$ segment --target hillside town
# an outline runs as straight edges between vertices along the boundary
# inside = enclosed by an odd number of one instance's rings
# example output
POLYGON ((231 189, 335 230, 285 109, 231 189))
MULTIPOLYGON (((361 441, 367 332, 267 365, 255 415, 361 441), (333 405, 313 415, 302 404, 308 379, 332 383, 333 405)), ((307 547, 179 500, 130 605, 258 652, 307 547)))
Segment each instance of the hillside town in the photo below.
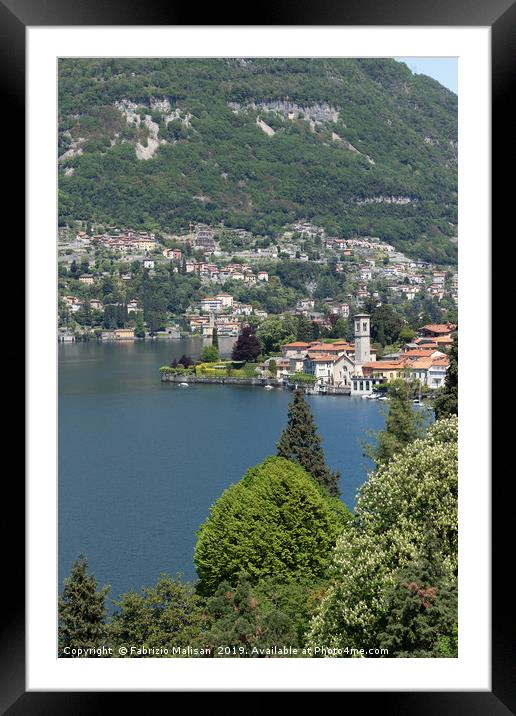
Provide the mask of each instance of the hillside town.
MULTIPOLYGON (((147 271, 151 278, 160 270, 166 269, 199 281, 198 299, 179 315, 170 312, 168 318, 176 319, 178 329, 195 334, 209 335, 214 324, 225 335, 237 335, 241 323, 251 314, 263 320, 269 313, 259 299, 250 302, 238 301, 226 286, 252 287, 268 285, 270 294, 281 280, 273 268, 282 263, 313 264, 328 271, 349 290, 343 294, 344 301, 331 296, 314 296, 315 286, 308 283, 305 295, 299 296, 287 310, 303 315, 327 328, 331 314, 348 319, 351 304, 359 309, 365 300, 389 297, 390 301, 413 301, 418 297, 430 297, 438 303, 445 301, 457 306, 458 296, 457 274, 453 267, 437 267, 423 261, 409 259, 385 242, 372 237, 340 238, 326 236, 324 230, 307 222, 293 224, 275 241, 262 237, 254 237, 244 230, 217 230, 191 225, 188 234, 158 236, 154 234, 113 228, 101 234, 61 231, 58 244, 60 315, 60 328, 74 321, 67 321, 88 310, 101 312, 113 302, 106 301, 105 281, 112 280, 126 299, 127 312, 134 321, 142 306, 132 290, 136 273, 147 271), (89 291, 78 294, 70 289, 77 287, 88 287, 89 291)), ((78 332, 87 332, 88 325, 82 322, 78 332)))
POLYGON ((163 235, 108 227, 101 232, 81 230, 59 232, 59 321, 58 336, 61 341, 90 340, 117 341, 198 336, 206 339, 237 338, 245 325, 260 326, 266 319, 292 317, 308 322, 315 332, 315 340, 295 341, 281 345, 281 355, 263 356, 257 374, 266 376, 270 360, 274 361, 278 377, 302 373, 313 377, 313 390, 371 394, 375 385, 404 375, 433 390, 443 384, 448 361, 445 350, 451 345, 458 297, 457 273, 453 267, 443 267, 405 257, 389 244, 374 237, 343 238, 327 236, 324 230, 307 221, 291 225, 277 238, 254 236, 248 231, 190 224, 187 234, 163 235), (371 347, 369 316, 360 313, 387 304, 404 317, 416 306, 414 337, 398 345, 371 347), (166 293, 172 289, 181 293, 176 301, 166 293))

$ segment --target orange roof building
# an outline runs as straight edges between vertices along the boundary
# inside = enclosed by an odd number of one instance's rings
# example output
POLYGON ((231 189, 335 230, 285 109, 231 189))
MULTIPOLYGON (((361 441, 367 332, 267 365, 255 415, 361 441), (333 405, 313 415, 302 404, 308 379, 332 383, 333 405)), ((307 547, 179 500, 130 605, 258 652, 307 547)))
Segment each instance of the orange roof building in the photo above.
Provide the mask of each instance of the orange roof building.
POLYGON ((452 332, 456 329, 456 325, 451 323, 445 324, 428 324, 422 327, 420 333, 421 331, 422 336, 429 336, 433 337, 444 336, 450 336, 452 332))

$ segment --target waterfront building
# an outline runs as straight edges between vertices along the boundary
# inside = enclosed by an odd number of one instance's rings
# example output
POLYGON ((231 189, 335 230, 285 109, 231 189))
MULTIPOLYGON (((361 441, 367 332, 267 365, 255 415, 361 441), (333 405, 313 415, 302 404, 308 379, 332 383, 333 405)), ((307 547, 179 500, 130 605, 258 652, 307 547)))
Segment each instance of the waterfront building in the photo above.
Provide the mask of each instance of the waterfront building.
POLYGON ((103 331, 100 338, 104 341, 115 340, 135 340, 135 333, 134 329, 130 328, 118 328, 113 330, 107 331, 103 331))
POLYGON ((351 397, 360 397, 364 395, 371 395, 376 387, 385 382, 384 378, 375 376, 366 377, 358 375, 353 375, 351 381, 351 397))
POLYGON ((391 381, 400 378, 405 378, 408 373, 408 366, 410 363, 409 359, 402 358, 395 360, 384 360, 372 361, 361 365, 361 372, 364 377, 376 377, 385 379, 387 381, 391 381))
POLYGON ((318 386, 325 385, 346 386, 350 384, 350 376, 354 369, 354 362, 344 353, 338 356, 333 353, 322 353, 309 351, 303 362, 303 373, 315 376, 318 386))

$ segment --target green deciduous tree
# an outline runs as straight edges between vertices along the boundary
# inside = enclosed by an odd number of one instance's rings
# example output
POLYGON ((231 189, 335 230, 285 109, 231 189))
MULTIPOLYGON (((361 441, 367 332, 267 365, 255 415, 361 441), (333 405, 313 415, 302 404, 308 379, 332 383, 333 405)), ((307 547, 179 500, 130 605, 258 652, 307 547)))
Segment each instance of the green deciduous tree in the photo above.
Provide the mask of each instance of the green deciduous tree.
POLYGON ((292 319, 288 318, 283 319, 277 316, 269 316, 260 324, 257 330, 257 335, 263 348, 264 353, 278 352, 280 348, 280 345, 294 339, 296 331, 295 323, 292 319))
POLYGON ((347 339, 349 332, 349 323, 346 319, 342 318, 337 318, 330 333, 329 337, 334 338, 338 338, 347 339))
POLYGON ((400 330, 399 336, 399 340, 404 343, 405 343, 409 342, 413 340, 416 334, 414 330, 409 327, 405 327, 400 330))
POLYGON ((138 312, 135 319, 135 336, 139 338, 145 338, 145 328, 143 318, 143 314, 140 312, 138 312))
POLYGON ((288 409, 288 425, 283 431, 277 444, 277 454, 302 466, 330 495, 336 496, 340 493, 338 484, 340 476, 338 472, 332 473, 326 465, 319 435, 309 406, 301 389, 294 390, 294 395, 288 409))
POLYGON ((398 342, 400 331, 404 328, 403 319, 394 311, 393 307, 386 304, 383 304, 377 307, 371 307, 371 341, 379 343, 383 345, 392 344, 398 342))
POLYGON ((218 348, 212 345, 208 345, 203 348, 201 355, 201 361, 209 363, 218 361, 220 357, 218 348))
POLYGON ((248 470, 240 482, 228 488, 210 509, 209 517, 199 530, 194 559, 200 580, 199 592, 212 595, 221 581, 227 580, 231 583, 242 571, 246 572, 253 584, 269 576, 280 576, 287 580, 294 575, 303 575, 309 579, 322 577, 325 573, 331 551, 346 515, 337 512, 331 498, 327 497, 309 474, 298 465, 280 457, 270 457, 258 465, 248 470))
POLYGON ((400 584, 400 572, 414 565, 427 551, 428 536, 430 529, 436 546, 431 553, 432 563, 442 566, 442 580, 451 585, 457 574, 457 473, 458 469, 457 418, 438 420, 430 427, 426 436, 408 445, 386 465, 373 472, 359 491, 355 512, 356 521, 346 525, 337 543, 333 557, 333 579, 311 624, 308 641, 314 645, 323 643, 329 646, 362 648, 364 644, 377 644, 389 613, 393 588, 400 584))
POLYGON ((86 558, 82 554, 72 566, 70 577, 65 579, 63 593, 59 600, 58 610, 59 618, 58 636, 59 656, 64 657, 74 656, 66 651, 69 649, 97 649, 105 644, 107 633, 107 629, 105 621, 106 613, 105 600, 110 588, 106 585, 99 590, 95 576, 87 574, 88 566, 86 558))

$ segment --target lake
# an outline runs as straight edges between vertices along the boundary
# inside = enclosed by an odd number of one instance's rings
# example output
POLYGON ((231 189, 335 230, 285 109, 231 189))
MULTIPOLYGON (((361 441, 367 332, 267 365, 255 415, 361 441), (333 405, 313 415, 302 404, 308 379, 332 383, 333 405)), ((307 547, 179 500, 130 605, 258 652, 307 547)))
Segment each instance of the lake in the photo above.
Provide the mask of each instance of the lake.
MULTIPOLYGON (((130 589, 154 584, 160 572, 181 573, 186 580, 196 578, 192 557, 198 528, 207 517, 210 506, 227 487, 241 478, 247 468, 275 453, 275 444, 287 420, 287 406, 293 394, 281 388, 267 391, 260 387, 197 384, 185 389, 160 381, 159 367, 184 354, 197 358, 203 348, 202 338, 116 343, 72 343, 59 345, 59 484, 58 507, 59 533, 59 589, 80 553, 85 555, 100 584, 111 584, 111 599, 130 589)), ((353 509, 357 489, 364 481, 371 463, 363 456, 360 441, 367 438, 367 431, 379 431, 385 422, 378 402, 342 396, 308 396, 329 467, 341 472, 342 500, 353 509)), ((234 339, 219 339, 221 354, 229 354, 234 339)))

